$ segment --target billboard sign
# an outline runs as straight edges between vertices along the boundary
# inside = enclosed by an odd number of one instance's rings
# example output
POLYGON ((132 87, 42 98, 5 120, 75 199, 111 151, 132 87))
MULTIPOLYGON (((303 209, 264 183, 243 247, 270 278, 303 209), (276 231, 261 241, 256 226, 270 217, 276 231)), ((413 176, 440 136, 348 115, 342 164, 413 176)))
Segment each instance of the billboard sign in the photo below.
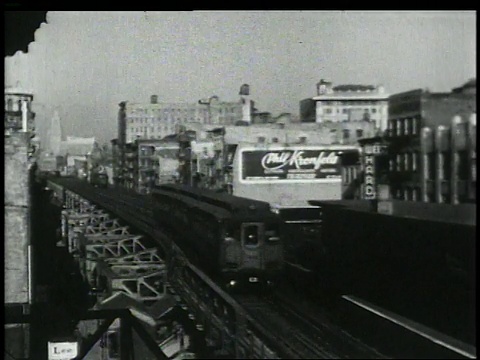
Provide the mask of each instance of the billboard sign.
POLYGON ((241 154, 241 181, 252 182, 266 182, 277 181, 281 182, 316 181, 330 181, 341 180, 341 151, 333 148, 307 148, 296 147, 295 148, 243 150, 241 154))

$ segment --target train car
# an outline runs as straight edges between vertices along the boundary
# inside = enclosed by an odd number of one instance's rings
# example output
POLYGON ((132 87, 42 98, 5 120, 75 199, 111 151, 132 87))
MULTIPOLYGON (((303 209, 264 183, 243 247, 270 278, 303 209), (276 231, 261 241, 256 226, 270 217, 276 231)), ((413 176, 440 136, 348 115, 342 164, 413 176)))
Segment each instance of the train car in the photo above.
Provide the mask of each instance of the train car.
POLYGON ((92 171, 92 172, 90 176, 90 184, 96 187, 108 188, 108 176, 106 172, 103 168, 99 169, 92 171))
POLYGON ((209 190, 192 188, 182 185, 161 185, 154 189, 153 196, 156 201, 154 213, 159 225, 177 235, 178 243, 192 263, 202 268, 228 288, 240 288, 245 286, 272 285, 281 273, 284 267, 283 244, 279 233, 281 222, 280 217, 272 212, 268 203, 234 196, 209 190))

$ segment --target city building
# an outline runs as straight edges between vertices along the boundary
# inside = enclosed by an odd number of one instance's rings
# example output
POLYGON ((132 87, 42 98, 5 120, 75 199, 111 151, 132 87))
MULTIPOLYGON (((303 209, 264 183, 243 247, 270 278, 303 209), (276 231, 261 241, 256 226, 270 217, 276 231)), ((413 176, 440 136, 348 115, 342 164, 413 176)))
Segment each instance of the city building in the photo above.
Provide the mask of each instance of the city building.
MULTIPOLYGON (((216 127, 212 125, 197 125, 187 128, 194 133, 194 138, 186 141, 181 147, 185 149, 187 160, 180 167, 182 182, 196 186, 214 189, 231 191, 234 177, 234 164, 233 160, 236 155, 238 146, 249 144, 255 147, 273 146, 280 148, 322 146, 326 148, 332 145, 347 145, 349 150, 354 153, 353 148, 359 150, 358 139, 375 136, 375 127, 373 122, 365 121, 348 123, 329 123, 319 124, 291 123, 287 122, 281 123, 251 124, 247 126, 230 126, 216 127), (343 131, 348 126, 352 127, 351 131, 343 131)), ((343 183, 337 187, 342 188, 341 194, 352 197, 359 192, 356 182, 359 167, 358 156, 353 156, 352 159, 342 159, 340 173, 343 183)), ((283 189, 283 184, 279 189, 283 189)))
POLYGON ((121 171, 121 175, 122 179, 121 186, 122 186, 128 189, 135 190, 138 186, 138 146, 136 142, 125 144, 124 149, 124 162, 123 167, 121 171))
POLYGON ((118 139, 111 139, 112 151, 112 181, 114 186, 123 186, 123 172, 122 170, 124 165, 123 162, 123 157, 124 155, 119 143, 118 139))
POLYGON ((136 191, 140 193, 148 194, 154 186, 163 183, 169 183, 176 182, 178 170, 178 157, 179 147, 178 142, 166 140, 156 140, 140 139, 136 141, 137 149, 138 162, 136 178, 136 191))
POLYGON ((317 85, 317 96, 300 101, 300 118, 301 122, 314 122, 318 123, 335 122, 349 122, 362 120, 375 122, 376 130, 382 132, 387 128, 388 108, 388 96, 383 86, 363 85, 340 85, 333 87, 331 82, 321 80, 317 85))
MULTIPOLYGON (((17 319, 31 314, 31 307, 35 301, 35 279, 32 275, 35 261, 32 257, 34 246, 31 226, 32 204, 30 190, 34 181, 35 167, 34 157, 35 149, 33 143, 35 135, 35 115, 32 111, 33 94, 20 89, 5 88, 4 149, 4 179, 5 183, 4 220, 4 301, 6 318, 17 319)), ((29 339, 31 335, 31 325, 27 323, 17 323, 11 321, 5 323, 5 352, 17 358, 30 358, 29 339)))
MULTIPOLYGON (((227 102, 221 101, 215 96, 211 97, 208 101, 202 101, 194 103, 182 103, 158 102, 156 96, 152 96, 150 103, 123 103, 125 113, 124 124, 119 123, 120 127, 125 126, 124 130, 126 143, 130 143, 134 141, 138 138, 147 139, 160 139, 170 134, 174 134, 177 125, 194 123, 226 125, 233 124, 237 121, 242 119, 242 112, 243 104, 240 102, 227 102)), ((123 130, 119 130, 119 136, 123 134, 123 130)))
MULTIPOLYGON (((355 121, 348 123, 327 123, 319 124, 293 123, 287 122, 260 124, 253 124, 249 126, 224 126, 225 132, 225 144, 237 144, 241 142, 253 142, 291 144, 302 143, 319 145, 334 144, 357 144, 358 140, 367 137, 375 136, 375 127, 372 122, 364 121, 355 121)), ((205 126, 203 131, 212 128, 205 126)))
POLYGON ((393 95, 389 98, 389 114, 387 135, 389 160, 389 182, 392 199, 442 203, 475 202, 476 164, 476 81, 471 79, 468 83, 447 93, 435 93, 420 89, 405 92, 393 95))
POLYGON ((35 130, 35 122, 34 124, 35 114, 32 109, 33 94, 29 93, 17 88, 5 88, 5 110, 4 114, 5 120, 4 127, 5 135, 8 135, 14 132, 30 132, 33 134, 35 130))

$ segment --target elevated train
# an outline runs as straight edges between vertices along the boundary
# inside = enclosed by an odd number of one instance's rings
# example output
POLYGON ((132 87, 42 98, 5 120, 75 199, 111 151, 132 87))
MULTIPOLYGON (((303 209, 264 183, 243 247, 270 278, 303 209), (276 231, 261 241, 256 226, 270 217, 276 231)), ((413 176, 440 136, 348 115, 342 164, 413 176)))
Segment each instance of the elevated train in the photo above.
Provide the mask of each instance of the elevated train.
POLYGON ((109 179, 108 180, 108 175, 104 167, 103 166, 99 166, 93 169, 92 170, 90 176, 90 184, 96 187, 107 188, 109 179))
POLYGON ((259 284, 261 288, 274 283, 284 269, 283 244, 280 234, 281 220, 279 216, 272 212, 268 203, 203 189, 202 190, 180 185, 169 184, 156 187, 151 194, 155 200, 154 216, 159 226, 177 235, 177 242, 192 262, 220 281, 228 288, 239 288, 259 284))

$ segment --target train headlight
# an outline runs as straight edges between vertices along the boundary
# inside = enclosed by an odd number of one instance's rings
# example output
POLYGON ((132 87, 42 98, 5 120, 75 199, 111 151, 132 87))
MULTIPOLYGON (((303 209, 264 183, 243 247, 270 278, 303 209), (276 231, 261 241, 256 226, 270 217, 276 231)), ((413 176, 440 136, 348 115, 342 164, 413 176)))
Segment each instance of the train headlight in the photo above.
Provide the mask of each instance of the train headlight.
POLYGON ((236 285, 236 281, 235 280, 231 280, 229 283, 229 287, 230 286, 232 287, 236 285))

